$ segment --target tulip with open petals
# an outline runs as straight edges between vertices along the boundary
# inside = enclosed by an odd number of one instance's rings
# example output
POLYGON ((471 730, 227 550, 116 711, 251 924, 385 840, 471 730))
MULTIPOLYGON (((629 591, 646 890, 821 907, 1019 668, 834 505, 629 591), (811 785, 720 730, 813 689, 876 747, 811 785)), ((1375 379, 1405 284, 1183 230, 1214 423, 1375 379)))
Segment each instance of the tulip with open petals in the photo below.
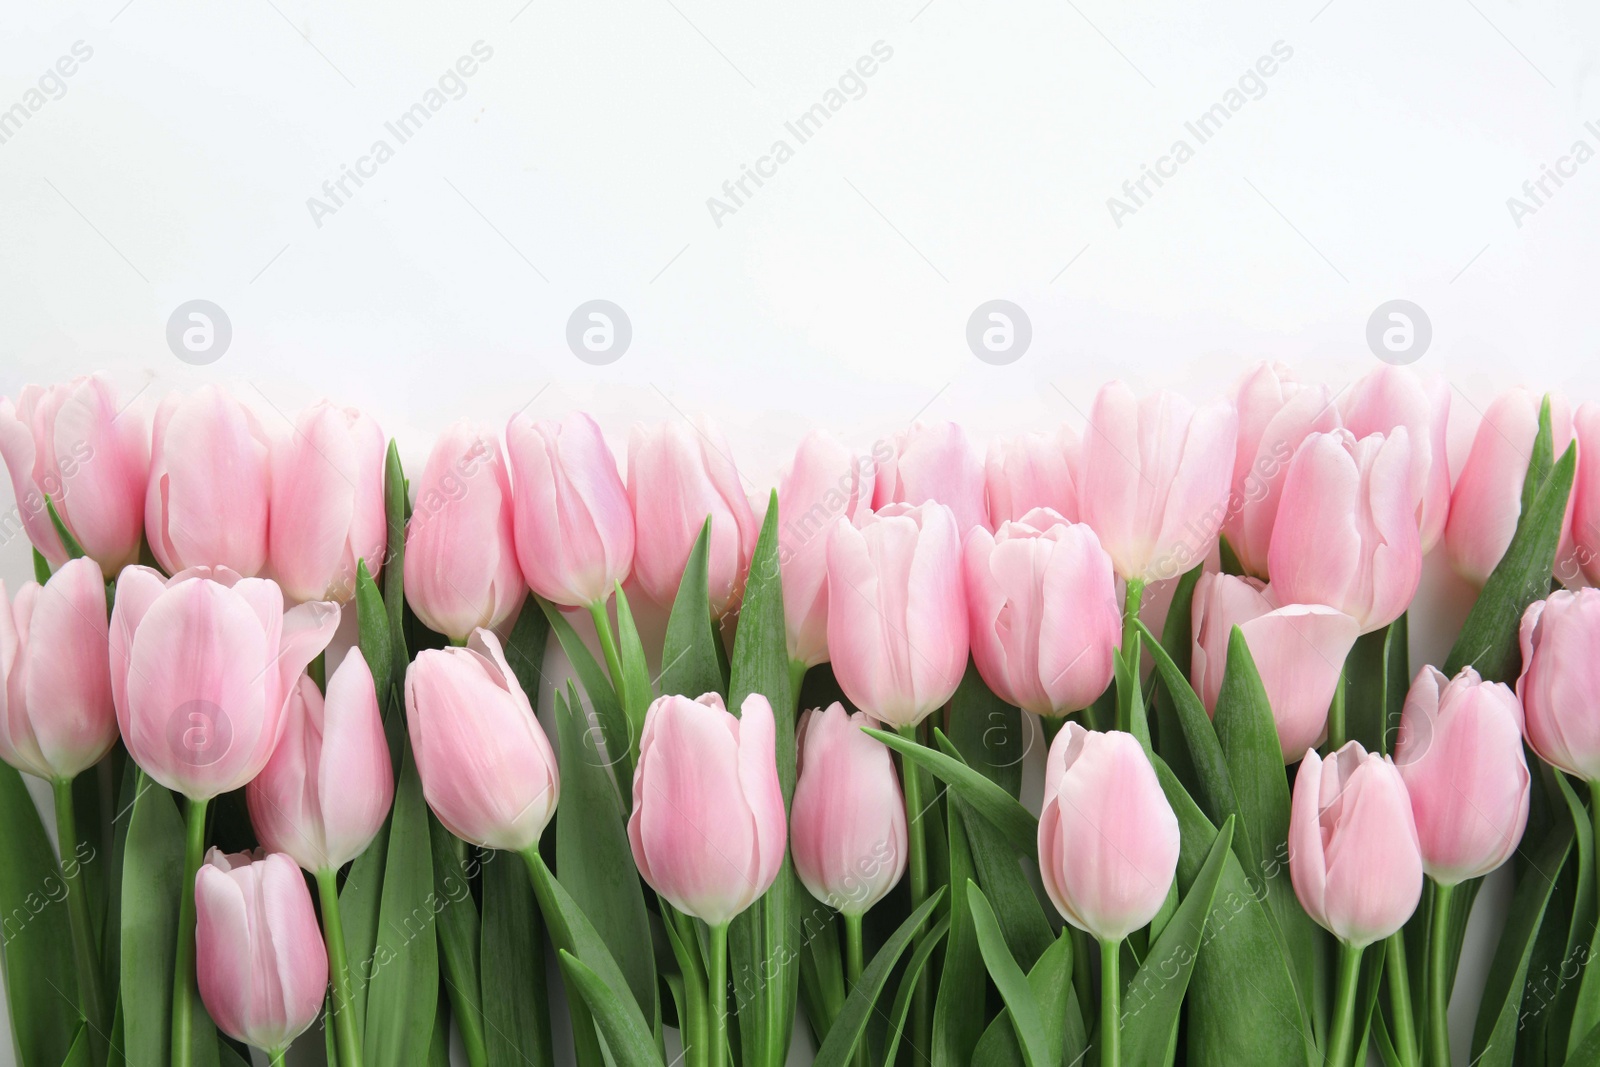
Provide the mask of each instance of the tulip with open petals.
POLYGON ((1076 432, 1064 424, 1054 434, 1028 433, 990 443, 985 468, 990 529, 998 529, 1002 523, 1019 519, 1036 508, 1047 508, 1073 523, 1079 519, 1075 466, 1082 447, 1076 432))
POLYGON ((1405 428, 1410 442, 1411 484, 1416 500, 1415 514, 1423 554, 1432 550, 1443 534, 1451 504, 1451 477, 1449 472, 1446 436, 1451 390, 1444 378, 1435 375, 1425 378, 1409 368, 1383 363, 1356 382, 1338 402, 1343 425, 1358 439, 1374 434, 1392 435, 1398 428, 1405 428))
POLYGON ((938 424, 917 423, 896 435, 894 453, 877 467, 873 503, 876 510, 892 503, 916 505, 935 501, 950 507, 961 535, 977 526, 987 527, 989 523, 984 463, 960 426, 952 421, 938 424))
POLYGON ((1533 603, 1525 612, 1520 627, 1522 670, 1516 686, 1524 714, 1525 738, 1532 749, 1548 764, 1591 783, 1600 781, 1600 717, 1594 714, 1595 694, 1600 691, 1600 589, 1586 588, 1574 592, 1558 591, 1545 600, 1533 603))

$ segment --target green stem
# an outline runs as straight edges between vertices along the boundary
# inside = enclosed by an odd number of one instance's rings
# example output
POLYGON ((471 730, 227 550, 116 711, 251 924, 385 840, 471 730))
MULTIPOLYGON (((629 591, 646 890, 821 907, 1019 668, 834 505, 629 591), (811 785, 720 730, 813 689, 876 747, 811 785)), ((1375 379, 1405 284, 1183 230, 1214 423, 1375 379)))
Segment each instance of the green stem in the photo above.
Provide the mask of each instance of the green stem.
POLYGON ((789 667, 791 710, 798 715, 804 678, 808 670, 807 666, 803 661, 790 660, 789 667))
MULTIPOLYGON (((923 824, 921 817, 923 809, 921 773, 914 761, 902 757, 901 766, 907 819, 909 862, 909 887, 912 909, 918 908, 928 895, 928 866, 923 824)), ((913 1047, 923 1047, 931 1033, 931 987, 926 969, 919 976, 913 995, 912 1022, 913 1047)), ((909 741, 919 744, 916 726, 907 725, 898 727, 898 732, 909 741)), ((913 945, 920 944, 923 935, 920 929, 913 939, 913 945)))
POLYGON ((1437 1067, 1451 1067, 1448 1025, 1448 1010, 1450 977, 1447 973, 1450 905, 1454 887, 1435 883, 1430 926, 1428 971, 1426 978, 1429 1002, 1429 1024, 1428 1057, 1430 1065, 1437 1067))
POLYGON ((1326 1059, 1326 1067, 1351 1067, 1354 1038, 1354 1019, 1362 949, 1340 941, 1335 1009, 1326 1059))
POLYGON ((269 1067, 284 1067, 286 1061, 287 1047, 269 1052, 269 1067))
POLYGON ((203 859, 206 815, 210 799, 189 798, 187 802, 187 823, 183 880, 180 884, 179 916, 173 984, 172 1017, 172 1067, 193 1067, 194 1016, 198 995, 195 967, 195 934, 196 918, 195 889, 196 875, 203 859))
POLYGON ((1117 709, 1117 730, 1131 731, 1133 691, 1138 686, 1142 645, 1138 623, 1145 582, 1131 578, 1126 581, 1121 649, 1124 660, 1127 664, 1132 680, 1127 693, 1118 692, 1117 709))
POLYGON ((93 926, 80 861, 77 855, 79 843, 71 779, 55 779, 53 785, 61 871, 66 887, 69 918, 82 1009, 84 1013, 92 1063, 98 1066, 105 1063, 108 1055, 106 1000, 93 926))
POLYGON ((467 645, 469 638, 465 637, 458 638, 456 637, 449 637, 449 644, 453 647, 464 647, 467 645))
POLYGON ((1404 1067, 1414 1067, 1419 1062, 1416 1024, 1412 1003, 1405 942, 1403 932, 1398 931, 1385 940, 1384 980, 1388 984, 1394 1024, 1394 1043, 1400 1060, 1404 1067))
MULTIPOLYGON (((847 988, 852 991, 859 983, 863 969, 862 914, 843 914, 845 934, 847 988)), ((868 1067, 866 1040, 858 1041, 854 1057, 855 1067, 868 1067)))
MULTIPOLYGON (((336 871, 324 868, 315 874, 321 910, 333 995, 333 1010, 340 1067, 362 1067, 362 1046, 357 1030, 345 939, 343 934, 336 871)), ((483 1059, 471 1059, 472 1046, 468 1043, 469 1061, 475 1065, 481 1064, 483 1059)), ((467 1038, 466 1027, 462 1027, 463 1039, 467 1038)))
POLYGON ((727 924, 709 926, 709 952, 707 985, 711 1027, 709 1054, 706 1061, 709 1067, 725 1067, 727 1060, 728 1039, 727 1032, 727 924))
POLYGON ((604 600, 591 603, 588 608, 600 642, 604 658, 615 690, 620 701, 622 695, 623 675, 616 638, 612 632, 606 605, 604 600))
POLYGON ((1107 939, 1100 942, 1101 976, 1100 1067, 1118 1067, 1120 1058, 1120 1012, 1121 990, 1119 973, 1121 939, 1107 939))
POLYGON ((1335 752, 1347 742, 1346 732, 1346 679, 1342 668, 1330 707, 1327 722, 1327 737, 1323 751, 1335 752))

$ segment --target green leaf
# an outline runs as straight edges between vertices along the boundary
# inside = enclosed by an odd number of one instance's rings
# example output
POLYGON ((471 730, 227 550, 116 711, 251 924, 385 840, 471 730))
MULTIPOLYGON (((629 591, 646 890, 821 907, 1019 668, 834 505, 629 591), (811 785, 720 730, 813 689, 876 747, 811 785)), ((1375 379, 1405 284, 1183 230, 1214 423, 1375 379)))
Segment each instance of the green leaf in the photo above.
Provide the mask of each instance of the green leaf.
POLYGON ((1358 637, 1344 665, 1346 738, 1358 741, 1367 751, 1382 754, 1387 752, 1387 679, 1389 628, 1385 627, 1358 637))
MULTIPOLYGON (((1006 791, 983 775, 964 764, 956 756, 929 748, 886 731, 864 727, 865 732, 945 782, 993 826, 1017 852, 1033 865, 1037 863, 1037 819, 1006 791)), ((942 748, 948 746, 955 751, 941 731, 935 729, 935 738, 942 748)))
POLYGON ((949 703, 949 737, 966 762, 1015 797, 1020 795, 1023 759, 1030 744, 1038 740, 1039 728, 1031 718, 1025 721, 1020 709, 1006 703, 989 689, 969 656, 965 675, 949 703))
POLYGON ((708 584, 709 541, 711 521, 708 517, 688 557, 678 592, 671 610, 665 635, 659 683, 661 693, 696 696, 709 692, 726 693, 728 685, 719 661, 719 642, 712 626, 708 584))
MULTIPOLYGON (((1142 642, 1150 642, 1153 656, 1156 648, 1161 649, 1176 667, 1180 676, 1187 678, 1190 671, 1192 652, 1192 606, 1195 588, 1205 566, 1201 563, 1184 574, 1176 586, 1163 626, 1159 643, 1146 629, 1142 642)), ((1164 674, 1152 671, 1150 704, 1156 720, 1156 749, 1188 788, 1193 788, 1194 773, 1174 706, 1175 697, 1164 674)))
POLYGON ((486 854, 482 875, 482 913, 480 967, 488 1067, 553 1067, 554 1061, 544 959, 544 930, 530 883, 516 853, 496 852, 486 854))
POLYGON ((1532 445, 1519 499, 1519 516, 1528 512, 1536 499, 1538 490, 1548 478, 1554 462, 1554 447, 1550 397, 1547 393, 1541 400, 1536 434, 1532 445))
POLYGON ((957 798, 951 802, 959 808, 966 826, 971 861, 977 880, 993 909, 1010 951, 1024 971, 1031 968, 1056 939, 1050 921, 1023 865, 1025 860, 969 805, 957 798))
POLYGON ((32 551, 32 556, 35 581, 41 586, 48 582, 51 575, 51 569, 48 560, 35 547, 32 551))
POLYGON ((619 996, 591 969, 575 956, 565 950, 559 950, 558 957, 567 986, 577 991, 588 1006, 606 1042, 607 1051, 618 1067, 660 1067, 662 1061, 649 1029, 644 1027, 636 1009, 630 1012, 619 996))
POLYGON ((382 596, 366 567, 365 560, 358 562, 354 602, 356 607, 359 632, 358 645, 374 680, 380 703, 386 707, 394 673, 392 663, 393 648, 389 631, 389 620, 382 596))
POLYGON ((383 571, 384 595, 391 646, 391 685, 398 690, 403 690, 405 669, 409 662, 404 631, 404 584, 403 577, 407 520, 410 512, 406 484, 396 442, 391 438, 385 457, 385 501, 387 548, 383 571))
MULTIPOLYGON (((464 1034, 473 1033, 481 1043, 484 1028, 479 973, 480 918, 473 895, 466 844, 458 839, 429 810, 428 819, 434 878, 432 903, 443 977, 453 1015, 464 1034)), ((472 870, 478 866, 473 859, 472 870)))
MULTIPOLYGON (((1239 801, 1235 793, 1228 764, 1215 728, 1201 701, 1171 656, 1141 623, 1145 637, 1144 644, 1150 648, 1156 669, 1172 699, 1175 718, 1182 733, 1199 794, 1200 805, 1207 817, 1215 822, 1239 812, 1239 801)), ((1236 841, 1242 847, 1246 842, 1236 841)))
POLYGON ((351 865, 339 894, 339 906, 351 976, 351 1006, 356 1022, 356 1032, 364 1035, 368 987, 374 972, 383 881, 392 816, 392 811, 369 846, 351 865))
POLYGON ((70 559, 80 558, 87 554, 69 530, 60 516, 50 495, 46 493, 45 500, 49 519, 70 559))
POLYGON ((604 669, 594 658, 572 625, 556 606, 539 597, 538 603, 574 669, 594 710, 607 755, 604 764, 609 776, 614 773, 619 786, 631 789, 633 768, 632 750, 638 741, 630 736, 628 719, 604 669))
MULTIPOLYGON (((1041 1008, 1040 1015, 1045 1027, 1058 1033, 1062 1049, 1062 1062, 1069 1065, 1082 1063, 1087 1040, 1082 1023, 1082 1017, 1073 985, 1073 955, 1072 936, 1063 933, 1027 974, 1029 987, 1041 1008)), ((985 1031, 973 1054, 972 1067, 1024 1067, 1023 1053, 1008 1010, 1002 1010, 985 1031)))
POLYGON ((1039 1004, 1022 969, 1012 957, 993 911, 981 889, 970 878, 966 883, 970 912, 984 963, 1005 1004, 1028 1067, 1054 1067, 1061 1062, 1061 1045, 1059 1031, 1052 1035, 1043 1024, 1039 1004))
MULTIPOLYGON (((623 675, 618 687, 620 699, 629 724, 629 734, 632 740, 631 757, 637 763, 639 739, 642 735, 644 719, 654 696, 647 657, 635 623, 627 597, 618 582, 615 592, 619 641, 619 657, 623 675)), ((625 805, 631 807, 631 792, 625 790, 625 805)))
POLYGON ((170 1061, 171 1008, 178 918, 178 896, 183 879, 185 828, 171 793, 141 772, 125 845, 122 885, 121 999, 124 1022, 123 1046, 128 1064, 164 1064, 170 1061))
MULTIPOLYGON (((934 1003, 931 1057, 932 1067, 967 1067, 985 1024, 985 998, 976 991, 986 989, 985 970, 972 915, 965 893, 952 893, 950 901, 950 925, 934 1003)), ((966 826, 959 810, 951 808, 948 822, 949 858, 948 884, 962 887, 973 874, 966 826)))
POLYGON ((901 976, 901 982, 890 1011, 884 1053, 879 1062, 886 1064, 895 1064, 899 1045, 902 1040, 908 1012, 916 989, 934 953, 941 945, 950 927, 950 918, 947 914, 935 924, 916 946, 901 976))
POLYGON ((539 708, 541 684, 544 678, 542 670, 549 632, 549 622, 544 611, 537 609, 537 598, 531 594, 524 601, 504 647, 508 662, 533 709, 539 708))

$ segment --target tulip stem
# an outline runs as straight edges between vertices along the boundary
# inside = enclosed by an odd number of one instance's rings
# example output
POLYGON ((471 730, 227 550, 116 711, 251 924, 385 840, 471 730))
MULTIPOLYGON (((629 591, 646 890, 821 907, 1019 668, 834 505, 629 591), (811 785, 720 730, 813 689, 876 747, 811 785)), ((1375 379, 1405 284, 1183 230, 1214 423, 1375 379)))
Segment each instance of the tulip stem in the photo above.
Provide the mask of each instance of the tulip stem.
POLYGON ((1414 1067, 1418 1062, 1416 1023, 1412 1004, 1404 933, 1398 931, 1385 940, 1384 978, 1388 983, 1394 1020, 1394 1043, 1401 1063, 1407 1067, 1414 1067))
POLYGON ((728 1043, 727 1024, 727 942, 728 924, 709 925, 709 950, 707 986, 711 1024, 710 1047, 706 1062, 709 1067, 726 1067, 728 1043))
MULTIPOLYGON (((909 862, 909 886, 912 909, 920 907, 928 895, 928 876, 926 846, 922 819, 923 810, 920 770, 915 762, 902 756, 901 765, 907 819, 909 862)), ((912 1018, 913 1047, 921 1047, 931 1032, 931 989, 925 969, 919 976, 914 990, 912 1018)), ((897 731, 910 742, 919 744, 916 725, 901 725, 897 731)), ((923 935, 920 929, 913 939, 913 945, 919 945, 923 935)))
POLYGON ((196 924, 195 881, 203 857, 206 817, 209 799, 189 798, 187 802, 187 826, 183 880, 180 884, 179 915, 172 1006, 172 1067, 191 1067, 193 1060, 194 1014, 198 993, 195 968, 195 932, 196 924))
POLYGON ((1101 976, 1100 1067, 1118 1067, 1120 1058, 1120 1002, 1121 998, 1120 969, 1120 939, 1106 939, 1100 941, 1101 976))
POLYGON ((622 697, 623 675, 616 639, 612 632, 605 601, 596 601, 587 606, 595 626, 609 674, 619 701, 622 697))
POLYGON ((1451 902, 1454 887, 1435 883, 1430 926, 1428 971, 1426 981, 1429 1000, 1429 1025, 1428 1060, 1431 1065, 1449 1067, 1451 1062, 1448 1026, 1448 1013, 1450 977, 1447 973, 1447 953, 1449 937, 1451 902))
POLYGON ((333 995, 333 1011, 338 1052, 339 1067, 362 1067, 362 1047, 357 1032, 346 947, 338 897, 336 871, 330 868, 317 871, 315 876, 322 916, 333 995))
POLYGON ((1326 1059, 1326 1067, 1351 1067, 1355 1008, 1363 948, 1340 941, 1335 1008, 1326 1059))
POLYGON ((54 779, 53 786, 61 872, 66 886, 69 919, 82 1009, 84 1014, 92 1062, 97 1066, 106 1063, 108 1051, 106 1027, 105 996, 92 922, 78 855, 79 839, 77 833, 72 783, 70 779, 54 779))
MULTIPOLYGON (((845 931, 845 955, 847 990, 853 990, 859 983, 863 969, 863 951, 862 914, 842 914, 845 931)), ((868 1067, 867 1050, 867 1043, 864 1039, 858 1041, 854 1057, 855 1067, 868 1067)))
POLYGON ((1126 693, 1119 690, 1117 697, 1117 730, 1133 732, 1132 715, 1134 694, 1139 684, 1141 660, 1141 640, 1138 624, 1145 582, 1139 579, 1129 578, 1126 582, 1123 616, 1123 630, 1120 650, 1131 680, 1126 693))
POLYGON ((1344 672, 1341 668, 1328 714, 1326 736, 1324 751, 1332 753, 1342 747, 1346 740, 1346 681, 1344 672))
POLYGON ((287 1047, 280 1049, 269 1051, 269 1067, 284 1067, 286 1061, 287 1047))

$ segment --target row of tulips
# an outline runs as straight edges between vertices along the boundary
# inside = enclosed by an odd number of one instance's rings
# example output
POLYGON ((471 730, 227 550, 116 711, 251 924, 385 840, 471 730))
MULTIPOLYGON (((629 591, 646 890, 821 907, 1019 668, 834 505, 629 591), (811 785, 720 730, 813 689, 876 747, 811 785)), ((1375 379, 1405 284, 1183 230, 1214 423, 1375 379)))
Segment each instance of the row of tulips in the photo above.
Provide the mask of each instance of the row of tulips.
POLYGON ((149 423, 98 377, 0 399, 0 441, 38 572, 0 611, 0 757, 53 790, 57 849, 17 774, 0 777, 0 894, 8 1000, 23 1067, 238 1064, 254 1045, 276 1061, 320 1016, 330 1064, 445 1064, 454 1032, 471 1067, 559 1062, 550 1006, 565 1004, 576 1063, 779 1066, 801 1019, 821 1064, 1258 1064, 1451 1063, 1447 1012, 1467 918, 1484 876, 1510 862, 1516 886, 1470 1047, 1474 1063, 1589 1063, 1600 1054, 1598 806, 1574 784, 1600 780, 1600 719, 1589 708, 1599 629, 1600 410, 1513 390, 1491 406, 1456 479, 1445 451, 1449 388, 1388 366, 1337 394, 1264 364, 1211 403, 1106 385, 1083 433, 1025 434, 978 453, 957 425, 916 426, 857 455, 822 432, 807 436, 769 499, 752 502, 724 439, 707 424, 635 430, 623 474, 593 419, 512 417, 504 436, 465 422, 441 435, 413 484, 370 416, 320 403, 276 433, 220 388, 166 397, 149 423), (1407 617, 1427 552, 1439 545, 1480 594, 1442 668, 1409 666, 1407 617), (1019 800, 1028 745, 1049 742, 1038 817, 1019 800), (544 674, 552 634, 584 692, 544 674), (647 647, 627 591, 666 625, 647 647))

